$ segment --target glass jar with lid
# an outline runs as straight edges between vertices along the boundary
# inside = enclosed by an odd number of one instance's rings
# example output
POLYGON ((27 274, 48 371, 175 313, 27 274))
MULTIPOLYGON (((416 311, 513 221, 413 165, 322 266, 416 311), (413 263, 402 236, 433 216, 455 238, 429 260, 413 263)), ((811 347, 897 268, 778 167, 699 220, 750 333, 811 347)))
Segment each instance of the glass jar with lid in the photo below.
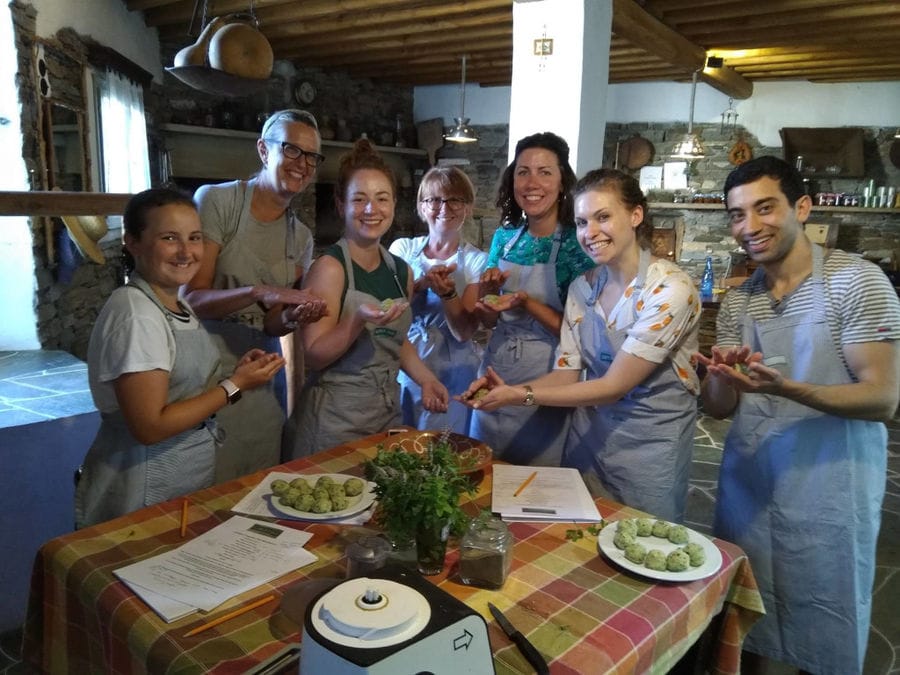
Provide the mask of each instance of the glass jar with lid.
POLYGON ((513 538, 506 524, 501 519, 486 513, 472 520, 460 543, 460 553, 459 572, 462 583, 479 587, 497 589, 503 585, 511 569, 513 538))

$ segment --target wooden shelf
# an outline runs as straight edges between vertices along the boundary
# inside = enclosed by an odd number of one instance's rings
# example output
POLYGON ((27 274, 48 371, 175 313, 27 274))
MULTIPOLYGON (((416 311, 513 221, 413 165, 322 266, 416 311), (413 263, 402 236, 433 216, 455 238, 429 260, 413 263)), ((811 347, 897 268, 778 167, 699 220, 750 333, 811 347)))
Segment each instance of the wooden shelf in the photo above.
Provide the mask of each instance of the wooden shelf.
POLYGON ((132 195, 124 193, 73 192, 61 191, 36 191, 10 192, 0 192, 0 216, 51 216, 74 215, 120 215, 124 210, 125 205, 132 195))
MULTIPOLYGON (((725 208, 724 204, 718 203, 685 203, 663 202, 652 202, 648 204, 651 213, 668 210, 717 211, 725 212, 725 208)), ((860 207, 812 206, 812 213, 854 213, 877 214, 893 214, 900 215, 900 209, 894 208, 868 208, 860 207)))

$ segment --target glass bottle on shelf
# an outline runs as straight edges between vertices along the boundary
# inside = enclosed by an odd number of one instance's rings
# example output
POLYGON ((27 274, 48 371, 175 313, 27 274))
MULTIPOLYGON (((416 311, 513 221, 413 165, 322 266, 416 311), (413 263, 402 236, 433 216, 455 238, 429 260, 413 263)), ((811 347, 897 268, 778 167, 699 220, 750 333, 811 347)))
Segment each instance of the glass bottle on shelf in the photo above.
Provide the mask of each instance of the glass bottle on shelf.
POLYGON ((713 265, 712 248, 707 246, 706 251, 706 257, 704 269, 700 285, 700 293, 701 301, 709 301, 713 299, 715 283, 713 265))

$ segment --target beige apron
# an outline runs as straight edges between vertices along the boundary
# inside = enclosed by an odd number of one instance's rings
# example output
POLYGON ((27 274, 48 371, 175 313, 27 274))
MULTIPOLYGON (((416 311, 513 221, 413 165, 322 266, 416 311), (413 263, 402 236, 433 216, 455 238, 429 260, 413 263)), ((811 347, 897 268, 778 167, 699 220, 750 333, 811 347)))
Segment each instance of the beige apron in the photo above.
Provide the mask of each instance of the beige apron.
MULTIPOLYGON (((286 450, 292 459, 309 455, 401 424, 398 376, 400 349, 411 323, 411 311, 408 307, 397 319, 382 327, 367 323, 364 331, 341 357, 322 371, 310 375, 291 420, 290 426, 294 441, 286 450)), ((341 312, 341 318, 351 315, 363 304, 380 304, 381 298, 356 290, 352 261, 346 239, 338 242, 343 253, 348 285, 341 312)), ((393 257, 381 246, 383 260, 393 273, 397 286, 397 299, 406 301, 406 291, 400 283, 393 257)))
MULTIPOLYGON (((143 445, 132 436, 120 411, 102 415, 100 428, 83 464, 75 495, 76 527, 84 527, 117 517, 138 509, 213 485, 216 447, 216 423, 211 419, 195 428, 182 432, 156 444, 143 445)), ((146 294, 161 310, 168 320, 176 346, 174 365, 169 375, 168 403, 196 396, 210 386, 218 376, 219 356, 206 331, 201 326, 194 330, 173 330, 170 325, 174 320, 166 311, 150 287, 136 274, 128 285, 146 294)))

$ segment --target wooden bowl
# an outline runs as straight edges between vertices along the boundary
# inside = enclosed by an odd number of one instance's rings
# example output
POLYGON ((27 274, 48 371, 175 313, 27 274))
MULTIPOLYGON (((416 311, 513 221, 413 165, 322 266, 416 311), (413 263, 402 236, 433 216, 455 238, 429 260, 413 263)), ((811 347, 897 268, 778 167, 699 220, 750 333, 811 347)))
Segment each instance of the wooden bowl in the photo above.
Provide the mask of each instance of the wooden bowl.
MULTIPOLYGON (((460 470, 465 474, 473 474, 483 470, 491 464, 493 452, 489 446, 477 440, 461 434, 451 432, 447 437, 452 449, 459 458, 460 470)), ((385 440, 384 444, 387 449, 399 448, 415 454, 423 454, 428 450, 429 444, 437 442, 442 436, 442 432, 436 431, 421 431, 415 430, 392 435, 385 440)))

